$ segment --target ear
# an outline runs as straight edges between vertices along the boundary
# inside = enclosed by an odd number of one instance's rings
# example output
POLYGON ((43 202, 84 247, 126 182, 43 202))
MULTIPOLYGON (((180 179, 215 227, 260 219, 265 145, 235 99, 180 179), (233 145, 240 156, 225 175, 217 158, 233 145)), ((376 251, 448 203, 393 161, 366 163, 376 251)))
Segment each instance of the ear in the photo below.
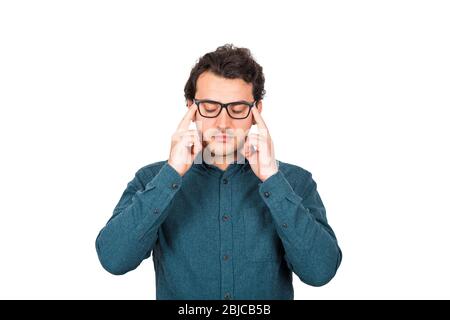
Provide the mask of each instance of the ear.
POLYGON ((186 102, 186 106, 189 108, 193 103, 194 102, 190 99, 187 99, 186 102))
MULTIPOLYGON (((261 100, 256 104, 256 108, 257 107, 259 112, 261 113, 263 108, 262 104, 262 100, 261 100)), ((252 115, 252 124, 255 125, 256 123, 256 122, 253 117, 252 115)))

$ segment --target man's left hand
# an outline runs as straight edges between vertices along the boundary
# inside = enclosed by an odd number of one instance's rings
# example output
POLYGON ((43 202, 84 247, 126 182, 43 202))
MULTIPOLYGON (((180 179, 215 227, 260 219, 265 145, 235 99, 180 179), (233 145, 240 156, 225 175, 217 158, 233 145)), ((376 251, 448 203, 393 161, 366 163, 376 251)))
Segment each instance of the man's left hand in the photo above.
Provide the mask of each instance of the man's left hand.
POLYGON ((278 165, 274 153, 274 146, 266 125, 261 115, 256 107, 252 108, 252 113, 258 129, 258 133, 251 133, 247 135, 246 140, 240 151, 249 162, 252 169, 256 176, 263 182, 271 176, 278 172, 278 165))

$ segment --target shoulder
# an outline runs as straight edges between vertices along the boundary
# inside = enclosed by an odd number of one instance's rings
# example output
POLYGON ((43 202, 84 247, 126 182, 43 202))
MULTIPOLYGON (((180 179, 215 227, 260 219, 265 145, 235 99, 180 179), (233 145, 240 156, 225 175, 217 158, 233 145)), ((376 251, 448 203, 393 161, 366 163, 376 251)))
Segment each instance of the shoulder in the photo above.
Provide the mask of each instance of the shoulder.
POLYGON ((135 179, 136 179, 144 186, 155 177, 164 165, 165 164, 166 164, 168 160, 162 160, 160 161, 154 162, 146 165, 138 169, 135 174, 135 179))
POLYGON ((278 169, 282 172, 282 173, 293 189, 295 191, 300 195, 304 195, 308 193, 311 189, 311 188, 315 187, 315 182, 312 177, 312 173, 306 169, 298 165, 293 164, 278 160, 278 169))

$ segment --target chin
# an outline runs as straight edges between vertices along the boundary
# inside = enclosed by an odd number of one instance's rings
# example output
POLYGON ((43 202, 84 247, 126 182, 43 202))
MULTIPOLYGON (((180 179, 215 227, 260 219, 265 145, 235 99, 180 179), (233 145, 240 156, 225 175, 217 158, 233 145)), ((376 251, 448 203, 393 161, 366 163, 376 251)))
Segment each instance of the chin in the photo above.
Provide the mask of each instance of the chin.
POLYGON ((229 144, 219 143, 213 142, 210 147, 211 147, 210 150, 217 156, 223 156, 230 155, 234 155, 236 149, 234 144, 229 144))

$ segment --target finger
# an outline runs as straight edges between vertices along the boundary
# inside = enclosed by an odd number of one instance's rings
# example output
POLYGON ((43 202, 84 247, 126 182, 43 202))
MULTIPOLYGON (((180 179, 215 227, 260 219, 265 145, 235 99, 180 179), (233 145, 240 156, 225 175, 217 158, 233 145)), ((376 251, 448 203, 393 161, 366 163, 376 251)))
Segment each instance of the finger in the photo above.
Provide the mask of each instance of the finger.
POLYGON ((187 142, 187 148, 188 148, 187 152, 187 156, 189 163, 192 163, 196 157, 198 153, 202 151, 202 144, 198 135, 192 135, 187 138, 189 142, 187 142))
POLYGON ((248 149, 248 144, 246 143, 245 142, 240 150, 239 150, 242 156, 245 156, 243 157, 248 158, 249 154, 248 149))
POLYGON ((258 143, 258 151, 263 153, 268 151, 273 150, 273 144, 272 140, 269 136, 262 134, 258 134, 252 133, 248 136, 251 137, 252 141, 257 141, 258 143))
POLYGON ((259 130, 267 131, 267 127, 260 113, 256 107, 253 107, 252 110, 253 115, 258 129, 259 130))
POLYGON ((266 138, 262 136, 258 133, 252 133, 247 136, 247 140, 249 140, 249 139, 253 141, 262 141, 266 138))
POLYGON ((195 137, 193 136, 183 143, 184 145, 187 149, 187 158, 189 162, 193 161, 196 156, 202 149, 200 141, 195 137))
POLYGON ((185 134, 194 136, 199 137, 200 137, 200 134, 198 130, 194 129, 192 129, 184 131, 185 134))
POLYGON ((244 145, 241 154, 247 159, 250 164, 257 164, 257 158, 258 152, 254 150, 250 142, 248 140, 244 145))
POLYGON ((184 142, 182 143, 187 142, 200 141, 199 135, 196 133, 189 132, 187 133, 186 133, 181 136, 180 137, 180 141, 184 142))
POLYGON ((243 147, 239 150, 242 155, 247 158, 249 154, 249 146, 248 142, 246 142, 241 146, 243 147))
POLYGON ((274 151, 273 144, 272 140, 268 137, 263 135, 256 134, 252 134, 249 138, 248 140, 250 144, 256 146, 256 152, 258 155, 258 161, 262 164, 269 164, 274 158, 274 151))
POLYGON ((198 154, 198 153, 202 151, 203 147, 202 148, 202 144, 199 137, 197 135, 194 139, 194 146, 192 151, 194 156, 198 154))
POLYGON ((179 130, 187 130, 189 127, 190 122, 193 120, 197 109, 197 107, 195 103, 193 103, 189 108, 188 110, 179 124, 177 128, 177 132, 179 130))
POLYGON ((246 140, 248 150, 246 151, 255 152, 253 151, 258 151, 260 146, 260 139, 258 135, 250 135, 249 137, 248 135, 247 142, 246 140))
POLYGON ((177 140, 181 139, 185 136, 193 136, 200 137, 199 134, 200 133, 196 130, 180 130, 182 131, 178 131, 173 135, 177 140))

